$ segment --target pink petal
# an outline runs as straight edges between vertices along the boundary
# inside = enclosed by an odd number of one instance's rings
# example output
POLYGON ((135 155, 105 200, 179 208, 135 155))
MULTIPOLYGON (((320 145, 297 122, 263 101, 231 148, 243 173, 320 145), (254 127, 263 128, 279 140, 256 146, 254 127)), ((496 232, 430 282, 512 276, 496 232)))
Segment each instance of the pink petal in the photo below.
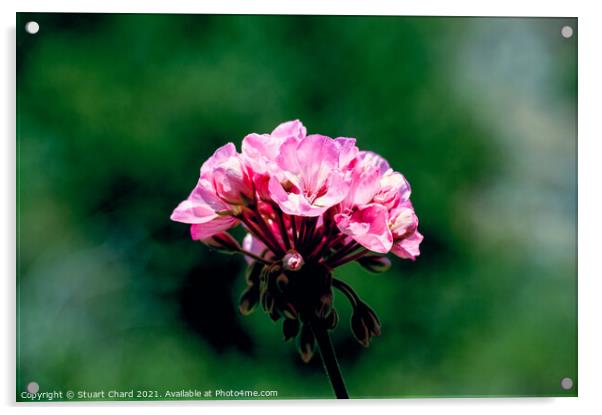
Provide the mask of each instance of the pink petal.
POLYGON ((298 157, 297 149, 299 142, 293 138, 289 138, 283 142, 279 149, 279 153, 276 159, 277 166, 280 170, 283 176, 292 183, 299 188, 303 185, 301 180, 302 174, 301 168, 298 161, 298 157))
POLYGON ((343 201, 348 194, 350 188, 350 184, 344 177, 342 173, 333 171, 328 179, 326 186, 326 193, 323 195, 315 199, 313 203, 314 206, 324 208, 322 212, 326 211, 329 208, 343 201))
POLYGON ((389 226, 395 240, 406 237, 410 233, 414 232, 418 225, 418 220, 410 201, 402 202, 390 212, 389 226))
POLYGON ((214 192, 208 189, 209 183, 200 180, 187 199, 180 203, 173 212, 170 218, 175 221, 192 224, 195 223, 205 223, 213 219, 217 216, 217 212, 227 210, 228 206, 216 196, 214 192))
POLYGON ((394 243, 391 250, 392 253, 401 258, 415 260, 416 257, 420 255, 419 245, 424 238, 417 230, 407 237, 394 243))
POLYGON ((212 172, 215 168, 217 166, 225 161, 230 158, 237 156, 236 148, 233 143, 228 143, 223 146, 217 149, 214 153, 201 167, 201 178, 205 178, 205 175, 212 172))
POLYGON ((350 236, 357 242, 369 250, 379 253, 387 253, 391 248, 393 241, 391 233, 388 227, 388 213, 386 208, 380 205, 375 204, 371 204, 358 209, 350 215, 344 214, 337 214, 334 218, 337 225, 342 232, 350 236))
POLYGON ((285 141, 282 138, 268 135, 250 134, 243 139, 242 146, 242 155, 245 162, 255 173, 264 174, 268 173, 272 170, 272 166, 275 165, 275 160, 279 153, 280 146, 285 141))
POLYGON ((318 207, 312 206, 302 194, 290 193, 286 192, 279 180, 271 176, 268 186, 271 198, 276 202, 283 212, 291 215, 306 216, 310 216, 312 217, 321 215, 324 211, 328 209, 327 207, 318 207))
POLYGON ((193 200, 188 199, 181 202, 172 213, 170 217, 171 220, 184 223, 193 224, 205 223, 212 220, 218 216, 214 210, 206 204, 193 200))
POLYGON ((335 141, 339 148, 339 168, 342 170, 346 169, 355 158, 358 154, 359 150, 356 145, 356 138, 337 137, 335 141))
POLYGON ((391 209, 397 205, 399 201, 403 202, 408 201, 411 193, 411 188, 409 183, 403 175, 390 169, 382 177, 379 184, 380 188, 378 192, 374 197, 374 202, 381 204, 391 209))
POLYGON ((295 120, 287 122, 281 124, 274 129, 271 134, 273 136, 283 138, 287 138, 292 137, 300 140, 306 136, 307 131, 303 124, 298 120, 295 120))
POLYGON ((349 193, 346 199, 345 207, 352 207, 358 205, 364 205, 370 203, 375 195, 380 190, 380 171, 373 166, 369 166, 365 167, 359 164, 355 166, 355 167, 351 177, 351 183, 349 193))
MULTIPOLYGON (((247 233, 243 240, 243 244, 242 245, 243 249, 256 255, 260 256, 264 253, 267 248, 262 242, 251 234, 252 233, 247 233)), ((255 261, 251 258, 245 255, 245 259, 249 264, 255 261)))
POLYGON ((384 158, 377 154, 373 152, 367 151, 360 151, 357 157, 359 162, 366 166, 373 166, 377 167, 380 171, 383 176, 386 171, 390 169, 390 165, 384 158))
POLYGON ((339 160, 339 150, 337 145, 330 137, 315 134, 308 136, 300 142, 297 148, 296 156, 304 184, 303 190, 311 192, 316 192, 320 190, 333 170, 338 168, 339 160))
POLYGON ((192 224, 190 229, 192 240, 200 240, 208 238, 216 234, 227 230, 237 225, 239 220, 229 216, 219 216, 214 219, 208 222, 200 224, 192 224))
POLYGON ((247 175, 241 168, 240 164, 236 166, 221 166, 215 169, 212 173, 212 177, 215 190, 221 199, 229 203, 236 204, 243 204, 245 201, 243 195, 247 200, 253 198, 253 187, 249 177, 247 175))

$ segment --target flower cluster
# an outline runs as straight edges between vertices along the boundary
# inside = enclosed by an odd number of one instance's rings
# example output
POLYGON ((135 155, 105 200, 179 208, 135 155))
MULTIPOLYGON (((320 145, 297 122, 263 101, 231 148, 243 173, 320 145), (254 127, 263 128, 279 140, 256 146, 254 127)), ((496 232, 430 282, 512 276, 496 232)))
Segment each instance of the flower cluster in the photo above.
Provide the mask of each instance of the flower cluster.
POLYGON ((171 216, 172 220, 189 224, 192 237, 218 249, 245 254, 249 258, 248 287, 241 299, 241 311, 248 312, 259 302, 275 321, 284 316, 283 332, 287 340, 301 332, 300 351, 305 360, 310 359, 314 341, 310 329, 304 330, 303 323, 312 319, 333 328, 336 323, 336 313, 332 305, 332 287, 342 290, 354 306, 353 332, 362 344, 367 345, 371 336, 380 334, 380 323, 372 310, 362 302, 348 285, 332 276, 332 269, 355 260, 372 271, 382 271, 388 267, 388 259, 381 255, 391 252, 399 257, 414 260, 419 254, 419 246, 423 238, 417 229, 418 220, 410 200, 410 186, 403 175, 393 170, 385 159, 374 153, 359 150, 354 138, 333 138, 316 134, 309 135, 301 122, 296 120, 281 124, 270 134, 250 134, 243 139, 240 154, 232 143, 221 146, 201 167, 198 183, 187 199, 180 203, 171 216), (249 232, 241 245, 226 231, 240 224, 249 232))

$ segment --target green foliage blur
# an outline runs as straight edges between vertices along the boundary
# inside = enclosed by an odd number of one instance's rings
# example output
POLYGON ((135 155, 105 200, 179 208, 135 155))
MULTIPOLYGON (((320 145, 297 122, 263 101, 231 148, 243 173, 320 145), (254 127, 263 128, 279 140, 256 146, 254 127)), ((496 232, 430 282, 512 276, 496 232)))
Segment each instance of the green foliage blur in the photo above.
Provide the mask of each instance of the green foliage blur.
POLYGON ((356 398, 456 396, 575 396, 577 392, 576 145, 577 19, 497 18, 59 14, 18 14, 17 37, 18 285, 17 400, 29 381, 38 381, 41 390, 106 390, 249 389, 278 391, 278 398, 329 398, 333 395, 317 354, 309 365, 302 364, 293 344, 283 342, 281 328, 260 311, 245 319, 238 312, 238 298, 244 286, 244 259, 216 253, 190 239, 187 226, 169 221, 169 214, 197 183, 199 165, 219 146, 230 140, 238 145, 249 132, 268 132, 283 121, 300 118, 311 132, 357 138, 359 147, 383 154, 413 185, 412 197, 425 238, 421 256, 414 262, 394 259, 391 271, 376 276, 351 263, 337 271, 380 316, 384 332, 365 350, 354 340, 349 329, 350 309, 341 295, 334 299, 342 320, 332 335, 350 394, 356 398), (30 19, 40 23, 40 32, 32 36, 22 29, 30 19), (576 385, 567 392, 559 386, 563 377, 571 377, 576 385), (560 28, 572 24, 576 36, 562 38, 560 28))

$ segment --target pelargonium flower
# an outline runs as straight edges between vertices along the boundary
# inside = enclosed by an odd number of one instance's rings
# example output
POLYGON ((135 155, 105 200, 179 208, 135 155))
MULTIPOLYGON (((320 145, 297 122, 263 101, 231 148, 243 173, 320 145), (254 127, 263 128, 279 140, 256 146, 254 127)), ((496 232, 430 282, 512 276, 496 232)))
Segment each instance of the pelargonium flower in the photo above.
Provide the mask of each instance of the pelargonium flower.
POLYGON ((290 137, 280 145, 276 161, 278 169, 269 181, 269 190, 272 198, 286 214, 293 215, 315 217, 322 215, 326 210, 342 201, 348 193, 350 184, 345 175, 345 170, 340 168, 341 145, 329 137, 320 135, 311 135, 299 140, 290 137))
POLYGON ((352 333, 362 345, 368 346, 371 337, 381 334, 380 323, 374 311, 364 303, 349 285, 332 275, 334 269, 354 260, 371 271, 385 271, 391 264, 383 255, 390 252, 401 258, 414 260, 420 253, 419 247, 424 237, 417 230, 418 220, 410 199, 411 192, 409 183, 401 173, 394 171, 383 157, 369 151, 359 151, 354 138, 309 134, 299 119, 278 125, 270 134, 249 134, 242 141, 240 154, 232 142, 220 147, 201 167, 199 180, 187 199, 180 203, 171 215, 172 220, 189 224, 192 238, 222 251, 237 252, 246 256, 249 266, 246 279, 247 287, 241 298, 240 309, 244 314, 251 312, 258 303, 274 321, 283 319, 283 333, 286 340, 299 336, 299 351, 304 362, 312 358, 315 341, 319 347, 338 397, 345 394, 332 365, 327 362, 334 355, 326 350, 329 346, 328 331, 337 326, 338 318, 333 303, 332 288, 342 291, 353 306, 352 333), (248 231, 241 245, 226 231, 240 224, 248 231))

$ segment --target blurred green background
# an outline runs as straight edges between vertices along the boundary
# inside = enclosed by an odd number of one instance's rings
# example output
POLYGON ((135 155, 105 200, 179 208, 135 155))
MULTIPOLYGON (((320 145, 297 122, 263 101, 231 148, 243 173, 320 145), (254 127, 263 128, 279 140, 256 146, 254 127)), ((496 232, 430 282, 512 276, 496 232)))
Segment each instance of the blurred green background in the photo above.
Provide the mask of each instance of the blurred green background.
POLYGON ((245 319, 238 312, 238 297, 244 286, 242 258, 217 254, 190 240, 188 226, 169 221, 169 214, 196 184, 199 166, 217 147, 230 140, 238 144, 248 132, 270 132, 278 123, 299 117, 312 133, 357 137, 360 148, 379 152, 409 179, 424 241, 417 262, 394 260, 390 272, 375 276, 352 264, 338 270, 337 275, 350 283, 381 317, 384 333, 365 350, 355 342, 349 329, 350 309, 339 295, 334 302, 342 318, 333 338, 351 397, 502 396, 575 396, 577 392, 576 145, 577 19, 535 18, 479 18, 58 14, 19 14, 17 21, 18 298, 17 393, 33 380, 44 390, 237 389, 277 390, 280 398, 325 398, 333 396, 318 356, 304 366, 292 344, 281 341, 281 328, 260 311, 245 319), (24 24, 33 19, 41 24, 38 35, 26 34, 24 24), (561 37, 560 29, 568 23, 576 30, 572 39, 561 37), (563 377, 571 377, 576 385, 567 392, 559 386, 563 377))

